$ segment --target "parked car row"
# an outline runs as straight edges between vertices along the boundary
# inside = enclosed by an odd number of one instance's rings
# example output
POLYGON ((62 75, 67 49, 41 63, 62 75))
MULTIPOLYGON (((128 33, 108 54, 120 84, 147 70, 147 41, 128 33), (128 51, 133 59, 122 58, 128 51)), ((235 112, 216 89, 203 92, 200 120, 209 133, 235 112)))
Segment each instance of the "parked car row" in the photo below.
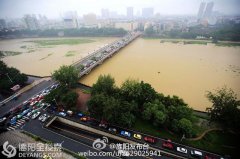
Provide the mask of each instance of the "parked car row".
MULTIPOLYGON (((92 125, 97 126, 102 129, 106 130, 111 133, 113 134, 117 134, 118 133, 122 136, 127 137, 125 138, 130 138, 132 137, 137 140, 142 140, 148 143, 152 144, 156 144, 158 141, 158 139, 153 137, 148 136, 144 136, 144 137, 140 134, 136 133, 132 133, 128 131, 124 130, 119 130, 119 128, 116 128, 109 125, 105 122, 99 122, 95 119, 85 115, 81 113, 78 113, 77 116, 80 117, 80 121, 87 122, 88 122, 92 125)), ((186 156, 189 154, 194 158, 214 159, 226 159, 222 157, 219 158, 218 156, 217 156, 209 154, 205 154, 202 152, 198 150, 189 150, 186 147, 177 145, 170 140, 167 140, 162 142, 162 148, 172 150, 182 154, 186 156)))

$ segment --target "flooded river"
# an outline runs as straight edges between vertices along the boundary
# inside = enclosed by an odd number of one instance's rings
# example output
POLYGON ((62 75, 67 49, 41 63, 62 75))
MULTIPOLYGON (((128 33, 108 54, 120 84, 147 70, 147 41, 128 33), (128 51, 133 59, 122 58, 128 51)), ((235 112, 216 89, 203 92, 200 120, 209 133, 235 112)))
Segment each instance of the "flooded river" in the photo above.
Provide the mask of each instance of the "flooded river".
POLYGON ((225 85, 233 89, 238 95, 240 99, 240 47, 220 47, 212 44, 206 45, 191 44, 187 45, 168 43, 160 43, 160 40, 152 40, 139 38, 133 42, 111 58, 95 69, 88 75, 85 76, 79 81, 85 84, 91 86, 97 79, 100 74, 111 74, 115 79, 117 85, 120 86, 123 81, 129 78, 136 79, 140 81, 142 80, 151 84, 158 92, 162 92, 166 95, 176 95, 182 98, 192 107, 197 110, 205 111, 205 109, 211 105, 205 97, 206 91, 212 91, 225 85))
POLYGON ((102 46, 112 42, 119 38, 108 38, 102 37, 104 38, 94 37, 81 37, 79 38, 42 38, 20 39, 4 40, 0 40, 0 51, 14 51, 21 52, 21 55, 9 56, 3 57, 3 61, 9 66, 18 68, 21 72, 32 75, 43 76, 50 76, 53 71, 57 69, 64 64, 69 65, 86 56, 90 53, 102 46), (58 40, 63 40, 66 39, 79 39, 92 40, 88 43, 84 43, 69 45, 46 45, 42 46, 30 41, 43 40, 41 41, 58 40))

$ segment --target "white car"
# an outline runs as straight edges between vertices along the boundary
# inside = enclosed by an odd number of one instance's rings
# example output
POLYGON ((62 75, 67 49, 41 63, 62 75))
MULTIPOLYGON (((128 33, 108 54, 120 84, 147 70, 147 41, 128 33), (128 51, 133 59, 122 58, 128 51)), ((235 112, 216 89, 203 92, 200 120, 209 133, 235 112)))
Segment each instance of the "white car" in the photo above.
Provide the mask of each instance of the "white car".
POLYGON ((32 119, 36 119, 40 114, 40 112, 37 112, 32 115, 32 119))
POLYGON ((4 117, 0 119, 0 122, 3 122, 8 118, 4 117))
POLYGON ((194 156, 199 157, 203 156, 202 152, 195 150, 191 150, 191 155, 194 156))
POLYGON ((30 112, 25 116, 30 117, 31 116, 33 112, 30 112))
POLYGON ((44 122, 50 117, 49 114, 48 116, 44 116, 42 120, 40 121, 44 122))
POLYGON ((177 151, 183 153, 187 154, 187 149, 182 147, 177 147, 177 151))
POLYGON ((37 119, 41 121, 43 120, 41 119, 43 119, 48 115, 44 114, 42 115, 37 119))

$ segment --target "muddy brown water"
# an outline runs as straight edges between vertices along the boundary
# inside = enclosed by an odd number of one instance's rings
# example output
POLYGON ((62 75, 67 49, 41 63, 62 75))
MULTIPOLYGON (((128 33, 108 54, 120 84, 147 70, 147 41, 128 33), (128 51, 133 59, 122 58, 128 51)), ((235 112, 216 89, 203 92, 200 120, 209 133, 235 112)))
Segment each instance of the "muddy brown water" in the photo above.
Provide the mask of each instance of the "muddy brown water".
POLYGON ((104 62, 103 64, 96 68, 89 74, 83 77, 80 81, 82 83, 90 86, 97 81, 98 76, 102 74, 109 74, 114 77, 117 85, 120 86, 122 82, 129 78, 133 79, 142 80, 151 84, 158 92, 162 92, 166 95, 176 95, 182 98, 193 108, 197 110, 205 111, 206 107, 212 106, 205 96, 206 91, 213 91, 218 88, 225 86, 233 89, 240 99, 240 47, 220 47, 212 44, 204 45, 194 44, 188 45, 168 43, 160 43, 160 40, 152 40, 139 38, 124 48, 111 58, 104 62))
POLYGON ((25 41, 39 40, 43 40, 60 39, 58 38, 44 38, 22 39, 4 40, 0 40, 0 51, 14 51, 23 52, 22 54, 14 56, 8 56, 3 58, 3 60, 7 65, 18 68, 21 72, 32 75, 43 76, 50 76, 53 71, 57 69, 64 64, 69 65, 86 56, 90 53, 97 49, 118 39, 119 38, 112 38, 84 37, 77 37, 80 39, 91 39, 96 41, 91 43, 86 43, 75 45, 66 45, 44 46, 39 46, 32 42, 27 42, 25 41), (65 56, 69 52, 74 56, 65 56), (21 48, 22 46, 26 46, 26 48, 21 48))

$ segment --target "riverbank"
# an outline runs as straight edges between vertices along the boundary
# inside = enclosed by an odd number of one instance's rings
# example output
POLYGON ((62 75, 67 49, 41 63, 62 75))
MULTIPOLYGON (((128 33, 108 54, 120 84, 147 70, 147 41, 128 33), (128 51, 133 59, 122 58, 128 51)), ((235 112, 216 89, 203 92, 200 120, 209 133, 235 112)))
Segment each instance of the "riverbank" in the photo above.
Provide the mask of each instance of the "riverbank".
POLYGON ((150 37, 144 37, 144 39, 148 40, 149 38, 149 40, 153 39, 157 40, 156 39, 160 40, 160 43, 165 43, 182 44, 186 45, 189 44, 195 44, 204 45, 211 44, 216 46, 231 47, 235 47, 239 46, 240 48, 240 42, 228 41, 221 41, 213 42, 212 40, 204 39, 200 40, 202 39, 166 39, 150 37))

